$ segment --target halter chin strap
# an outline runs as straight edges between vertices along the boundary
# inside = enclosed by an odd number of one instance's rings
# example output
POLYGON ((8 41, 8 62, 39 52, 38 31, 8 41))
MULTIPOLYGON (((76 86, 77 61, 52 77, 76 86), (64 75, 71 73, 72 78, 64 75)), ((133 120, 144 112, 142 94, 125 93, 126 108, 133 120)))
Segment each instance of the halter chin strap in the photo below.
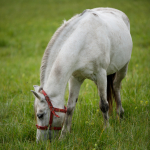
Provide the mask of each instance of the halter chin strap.
MULTIPOLYGON (((50 113, 49 127, 50 130, 61 130, 62 127, 52 127, 53 115, 54 115, 59 118, 61 116, 59 116, 54 112, 59 112, 66 113, 67 111, 67 109, 64 105, 64 109, 56 108, 54 108, 52 104, 50 99, 44 90, 41 90, 42 94, 44 95, 49 107, 50 111, 51 115, 50 113)), ((48 129, 48 126, 40 126, 36 125, 37 129, 46 130, 48 129)))

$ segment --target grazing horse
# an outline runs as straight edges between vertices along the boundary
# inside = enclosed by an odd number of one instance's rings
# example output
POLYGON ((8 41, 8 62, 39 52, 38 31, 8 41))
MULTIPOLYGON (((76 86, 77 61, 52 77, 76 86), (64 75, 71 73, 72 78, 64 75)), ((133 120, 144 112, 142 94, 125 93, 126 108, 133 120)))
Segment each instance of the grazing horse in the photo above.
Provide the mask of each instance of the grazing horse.
POLYGON ((34 86, 35 91, 32 91, 35 97, 34 109, 37 121, 37 133, 36 137, 37 141, 41 140, 45 140, 54 136, 57 135, 58 131, 62 129, 60 138, 63 138, 67 132, 70 132, 72 118, 79 92, 82 82, 87 78, 95 82, 99 92, 100 100, 99 105, 103 115, 105 127, 109 125, 108 120, 108 112, 112 107, 112 99, 111 95, 114 94, 117 109, 117 114, 121 117, 123 117, 124 110, 121 103, 120 90, 122 79, 126 76, 129 61, 130 61, 132 49, 132 39, 130 33, 130 23, 128 17, 121 11, 111 8, 96 8, 94 9, 88 9, 70 19, 69 21, 65 21, 63 25, 55 32, 46 49, 42 60, 41 69, 40 86, 34 86), (67 109, 64 105, 64 97, 67 84, 69 80, 69 95, 67 109))

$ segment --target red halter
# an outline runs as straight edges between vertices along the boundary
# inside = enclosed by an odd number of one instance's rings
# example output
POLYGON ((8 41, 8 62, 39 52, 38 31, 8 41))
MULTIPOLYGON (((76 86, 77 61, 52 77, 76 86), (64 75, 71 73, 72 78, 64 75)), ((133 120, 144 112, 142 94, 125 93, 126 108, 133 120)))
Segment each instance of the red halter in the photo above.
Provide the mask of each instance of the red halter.
MULTIPOLYGON (((44 90, 41 90, 42 94, 44 95, 50 109, 51 115, 50 113, 49 127, 50 125, 49 130, 61 130, 62 127, 52 127, 53 115, 54 115, 59 118, 59 116, 54 112, 61 112, 66 113, 67 112, 67 108, 64 106, 65 109, 54 108, 50 100, 50 99, 44 90)), ((48 129, 48 126, 40 126, 36 125, 37 129, 46 130, 48 129)))

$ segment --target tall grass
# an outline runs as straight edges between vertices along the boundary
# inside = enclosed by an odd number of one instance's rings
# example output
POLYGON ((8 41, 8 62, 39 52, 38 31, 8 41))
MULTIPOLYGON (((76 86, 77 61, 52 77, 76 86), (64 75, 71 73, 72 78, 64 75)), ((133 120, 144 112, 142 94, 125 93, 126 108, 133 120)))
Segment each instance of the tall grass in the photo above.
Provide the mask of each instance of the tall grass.
MULTIPOLYGON (((73 1, 65 0, 21 0, 23 1, 17 0, 1 0, 0 3, 0 149, 70 149, 102 149, 106 150, 111 149, 118 149, 122 150, 137 149, 145 150, 150 148, 149 144, 150 140, 149 132, 150 132, 149 126, 150 94, 150 80, 149 76, 150 72, 150 20, 149 16, 150 12, 150 2, 147 0, 139 1, 141 0, 125 0, 127 1, 117 0, 112 1, 110 0, 71 0, 73 1), (62 24, 62 20, 71 18, 74 15, 81 12, 86 9, 94 8, 97 7, 111 7, 119 9, 126 13, 130 19, 131 27, 131 33, 134 45, 133 49, 132 58, 129 65, 128 73, 122 84, 122 89, 121 93, 123 106, 125 110, 125 115, 124 120, 120 123, 116 117, 115 108, 113 114, 110 118, 110 122, 111 128, 105 131, 103 129, 103 120, 101 112, 99 110, 99 99, 96 87, 93 82, 86 80, 82 86, 81 89, 78 102, 74 113, 71 132, 64 140, 60 141, 56 140, 51 143, 48 141, 45 143, 36 144, 35 139, 36 130, 33 107, 34 99, 30 91, 33 87, 31 86, 35 84, 40 85, 40 72, 39 70, 42 56, 45 48, 51 37, 57 28, 62 24)), ((68 92, 67 90, 65 98, 67 103, 68 92)))

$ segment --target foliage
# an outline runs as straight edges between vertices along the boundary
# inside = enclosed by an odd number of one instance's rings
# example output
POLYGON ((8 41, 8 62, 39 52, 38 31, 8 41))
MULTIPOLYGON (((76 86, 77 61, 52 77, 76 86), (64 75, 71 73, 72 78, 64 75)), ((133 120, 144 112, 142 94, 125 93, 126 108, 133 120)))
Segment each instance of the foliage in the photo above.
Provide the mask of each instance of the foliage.
MULTIPOLYGON (((106 149, 104 150, 113 149, 127 150, 130 149, 150 149, 150 145, 148 146, 150 140, 149 133, 149 127, 150 93, 149 95, 150 83, 149 77, 150 71, 150 20, 149 16, 150 12, 150 5, 149 0, 125 0, 127 1, 117 0, 113 1, 109 0, 53 0, 12 0, 1 0, 0 3, 0 149, 73 149, 106 149), (134 44, 132 56, 129 66, 128 73, 122 84, 122 89, 121 93, 123 106, 125 110, 125 115, 124 119, 121 123, 116 117, 115 108, 113 114, 110 118, 110 122, 111 128, 107 130, 103 131, 103 119, 100 111, 99 110, 99 99, 96 87, 91 81, 86 80, 82 86, 77 105, 73 118, 72 131, 64 140, 36 144, 35 139, 36 130, 33 107, 34 99, 30 91, 33 87, 31 86, 35 84, 40 85, 40 69, 39 71, 42 56, 45 48, 56 29, 62 24, 63 19, 69 20, 74 15, 82 12, 86 9, 96 8, 94 7, 112 7, 121 10, 127 14, 130 20, 131 26, 131 32, 134 44)), ((68 91, 66 91, 66 102, 67 104, 68 91)))

